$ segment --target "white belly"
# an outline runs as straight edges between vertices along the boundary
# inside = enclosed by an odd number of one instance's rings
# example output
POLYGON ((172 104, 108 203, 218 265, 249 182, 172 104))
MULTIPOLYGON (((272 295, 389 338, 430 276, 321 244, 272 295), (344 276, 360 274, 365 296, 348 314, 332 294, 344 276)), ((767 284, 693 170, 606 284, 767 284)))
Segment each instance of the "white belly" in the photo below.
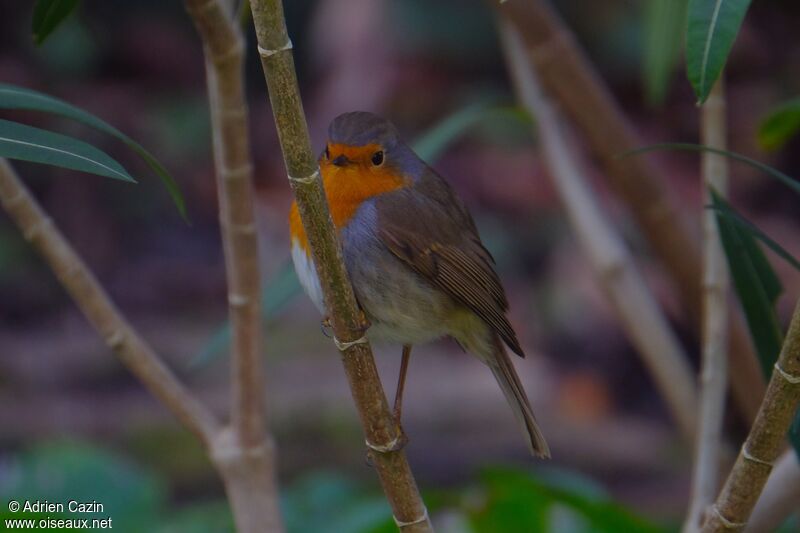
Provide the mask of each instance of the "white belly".
POLYGON ((297 241, 293 239, 292 244, 292 256, 294 267, 300 282, 306 293, 318 309, 321 314, 325 315, 323 296, 319 280, 316 273, 314 262, 297 241))

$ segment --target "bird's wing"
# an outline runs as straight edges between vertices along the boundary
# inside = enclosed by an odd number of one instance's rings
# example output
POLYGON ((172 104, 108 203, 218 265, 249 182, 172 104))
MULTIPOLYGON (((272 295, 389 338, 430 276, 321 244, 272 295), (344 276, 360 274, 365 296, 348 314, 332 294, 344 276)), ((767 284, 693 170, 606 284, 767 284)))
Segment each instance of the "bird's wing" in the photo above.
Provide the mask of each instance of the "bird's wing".
POLYGON ((524 356, 515 332, 505 315, 508 305, 504 291, 493 268, 494 259, 481 242, 473 221, 463 204, 443 179, 429 171, 429 175, 409 189, 402 189, 378 198, 376 202, 378 217, 378 237, 394 255, 423 277, 477 314, 496 332, 515 353, 524 356))

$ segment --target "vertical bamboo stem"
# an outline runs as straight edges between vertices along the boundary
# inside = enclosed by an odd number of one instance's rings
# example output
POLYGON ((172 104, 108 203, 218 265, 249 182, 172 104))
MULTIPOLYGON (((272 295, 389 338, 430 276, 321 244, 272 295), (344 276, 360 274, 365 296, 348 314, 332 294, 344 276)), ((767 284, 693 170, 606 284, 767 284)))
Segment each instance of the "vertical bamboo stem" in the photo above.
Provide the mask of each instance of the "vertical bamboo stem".
MULTIPOLYGON (((566 113, 584 133, 589 144, 605 168, 610 185, 628 207, 654 250, 671 274, 685 310, 693 326, 701 323, 701 298, 702 294, 701 257, 697 243, 688 229, 675 200, 664 185, 667 181, 662 172, 645 157, 619 159, 619 155, 643 145, 621 109, 568 30, 546 0, 509 0, 501 3, 493 2, 522 33, 529 58, 539 74, 544 88, 556 98, 566 113)), ((730 318, 730 384, 737 406, 748 421, 754 418, 764 391, 764 383, 753 348, 741 314, 734 312, 730 318)))
MULTIPOLYGON (((718 489, 722 425, 724 420, 727 374, 728 308, 728 273, 714 212, 703 207, 704 255, 703 289, 702 356, 698 435, 695 453, 690 503, 683 529, 684 533, 698 532, 707 508, 711 504, 718 489)), ((704 145, 724 150, 726 146, 726 111, 723 78, 719 78, 701 110, 701 137, 704 145)), ((726 156, 704 152, 702 158, 702 186, 706 203, 710 203, 709 188, 713 187, 721 194, 726 194, 728 178, 728 162, 726 156)))
POLYGON ((526 60, 522 41, 516 29, 501 17, 501 36, 508 64, 520 101, 536 119, 537 130, 544 160, 574 229, 601 285, 607 294, 626 333, 632 341, 665 401, 669 410, 684 438, 689 442, 693 441, 696 428, 695 406, 696 392, 687 359, 661 310, 644 283, 624 245, 604 216, 578 166, 575 154, 569 152, 563 128, 556 111, 550 104, 540 88, 535 71, 526 60))
POLYGON ((185 0, 186 7, 203 41, 211 116, 213 149, 227 281, 229 310, 232 329, 231 372, 231 426, 216 436, 211 456, 222 476, 239 532, 246 533, 264 531, 277 532, 283 530, 276 479, 273 442, 265 427, 266 410, 264 404, 260 294, 260 281, 252 170, 243 70, 244 54, 243 35, 229 3, 219 0, 185 0))
POLYGON ((261 342, 260 280, 258 260, 251 158, 249 142, 247 109, 243 83, 244 46, 241 31, 229 12, 218 0, 186 0, 186 6, 203 40, 212 124, 212 138, 219 199, 220 217, 228 287, 228 299, 233 335, 232 358, 233 386, 232 421, 244 446, 258 446, 263 438, 265 420, 261 342))
POLYGON ((765 396, 750 432, 743 445, 731 472, 713 507, 709 518, 702 528, 703 533, 743 530, 747 523, 748 519, 772 470, 773 465, 785 443, 786 435, 800 402, 800 301, 798 301, 781 352, 770 379, 765 396))
POLYGON ((251 8, 271 104, 289 179, 309 242, 335 336, 339 343, 345 369, 364 430, 370 455, 399 528, 409 532, 431 532, 432 527, 404 452, 394 449, 401 438, 397 425, 393 419, 375 365, 370 346, 364 337, 364 326, 344 265, 319 175, 319 168, 312 152, 294 67, 291 42, 287 33, 280 0, 251 0, 251 8))

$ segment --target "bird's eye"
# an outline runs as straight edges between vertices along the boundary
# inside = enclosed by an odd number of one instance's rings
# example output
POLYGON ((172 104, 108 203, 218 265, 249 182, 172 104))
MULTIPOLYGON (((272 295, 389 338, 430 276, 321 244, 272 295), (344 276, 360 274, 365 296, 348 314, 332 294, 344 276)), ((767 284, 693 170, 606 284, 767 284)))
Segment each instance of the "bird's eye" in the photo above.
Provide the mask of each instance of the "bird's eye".
POLYGON ((372 156, 371 160, 374 166, 379 166, 383 164, 384 160, 384 152, 382 151, 376 151, 372 156))

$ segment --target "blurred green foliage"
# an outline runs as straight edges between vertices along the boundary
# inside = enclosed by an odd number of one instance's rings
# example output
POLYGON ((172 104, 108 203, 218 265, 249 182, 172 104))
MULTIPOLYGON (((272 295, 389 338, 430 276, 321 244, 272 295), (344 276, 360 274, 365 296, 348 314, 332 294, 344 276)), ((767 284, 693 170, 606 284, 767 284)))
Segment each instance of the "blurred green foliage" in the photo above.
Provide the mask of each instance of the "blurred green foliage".
POLYGON ((37 0, 34 6, 32 21, 32 30, 34 42, 40 46, 48 36, 55 30, 58 25, 70 15, 78 4, 80 0, 37 0))
MULTIPOLYGON (((165 484, 157 475, 143 471, 127 461, 98 447, 71 441, 59 441, 36 446, 14 458, 6 468, 7 472, 0 483, 0 495, 4 501, 44 500, 66 504, 70 500, 85 502, 98 501, 104 505, 103 513, 81 515, 64 512, 71 518, 113 518, 115 531, 148 531, 155 517, 163 510, 166 494, 165 484)), ((15 513, 14 518, 31 518, 22 513, 15 513)))
POLYGON ((646 96, 647 101, 651 104, 659 104, 663 102, 674 70, 680 56, 683 40, 686 15, 687 0, 646 0, 644 7, 644 19, 643 23, 644 41, 642 49, 642 70, 646 96))
POLYGON ((487 469, 481 476, 482 503, 468 511, 471 527, 477 533, 486 533, 504 531, 532 531, 569 533, 603 533, 652 533, 666 531, 665 527, 658 526, 638 517, 585 483, 575 483, 579 478, 573 474, 563 474, 555 470, 548 478, 538 478, 527 471, 508 468, 487 469))
MULTIPOLYGON (((103 503, 104 512, 91 515, 45 513, 52 518, 113 518, 113 529, 123 532, 221 533, 234 531, 232 519, 226 502, 220 499, 187 504, 170 500, 167 482, 162 476, 94 445, 73 441, 57 441, 31 448, 12 457, 0 484, 0 497, 5 500, 45 500, 64 503, 71 500, 103 503)), ((644 520, 610 499, 590 481, 575 474, 557 470, 549 470, 536 475, 527 469, 487 468, 470 486, 437 491, 426 495, 434 522, 441 522, 445 530, 481 533, 536 531, 540 532, 581 533, 600 532, 657 533, 668 529, 644 520)), ((282 509, 288 533, 387 533, 396 531, 389 507, 380 492, 337 472, 319 471, 299 479, 283 490, 282 509)), ((0 518, 39 518, 29 513, 11 513, 3 506, 0 518)))
POLYGON ((764 120, 760 124, 758 132, 758 139, 760 146, 766 150, 776 150, 784 146, 786 142, 800 131, 800 97, 785 102, 770 112, 764 120))

